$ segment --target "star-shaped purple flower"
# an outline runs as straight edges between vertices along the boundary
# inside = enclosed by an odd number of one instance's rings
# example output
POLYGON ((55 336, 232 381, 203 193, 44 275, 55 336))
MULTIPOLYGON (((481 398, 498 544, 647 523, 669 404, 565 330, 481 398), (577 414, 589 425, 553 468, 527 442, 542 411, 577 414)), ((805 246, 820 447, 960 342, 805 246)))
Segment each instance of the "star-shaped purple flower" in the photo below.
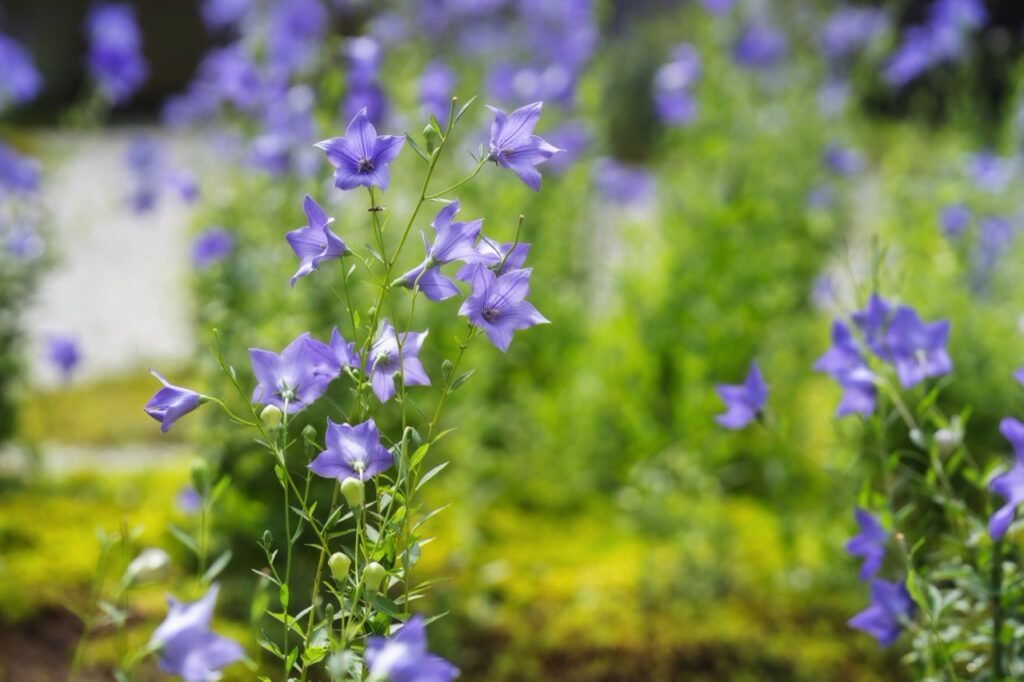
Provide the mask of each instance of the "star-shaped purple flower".
POLYGON ((437 235, 432 246, 424 239, 426 258, 420 265, 403 275, 400 279, 401 285, 410 288, 417 286, 430 300, 441 301, 458 294, 459 290, 449 278, 441 274, 440 266, 456 261, 462 261, 468 263, 479 262, 483 257, 474 245, 481 229, 483 220, 479 219, 468 222, 453 222, 453 217, 460 209, 459 201, 455 200, 441 209, 431 224, 437 235))
POLYGON ((161 423, 161 431, 166 433, 178 419, 197 408, 203 401, 202 396, 194 391, 171 384, 158 372, 150 370, 151 374, 159 380, 163 385, 145 406, 144 411, 151 417, 161 423))
POLYGON ((251 399, 256 404, 273 405, 289 413, 297 412, 318 399, 326 390, 331 381, 337 377, 337 367, 328 360, 335 354, 329 347, 311 337, 307 332, 294 339, 280 354, 261 349, 249 348, 253 372, 257 380, 251 399))
POLYGON ((379 432, 372 418, 355 426, 335 423, 328 418, 325 436, 325 449, 307 466, 313 473, 326 478, 334 478, 340 482, 348 478, 363 480, 374 476, 388 469, 393 463, 393 455, 381 445, 379 432))
POLYGON ((395 329, 386 321, 381 323, 367 359, 365 371, 370 375, 373 392, 381 403, 386 402, 397 393, 393 378, 400 372, 405 385, 430 386, 430 381, 418 357, 422 344, 428 333, 405 332, 399 335, 402 345, 400 354, 395 329))
POLYGON ((289 281, 292 287, 298 278, 308 275, 317 269, 321 262, 340 258, 346 251, 345 243, 328 228, 334 219, 328 217, 316 201, 307 195, 304 200, 304 209, 308 222, 306 226, 287 232, 286 239, 300 261, 299 267, 289 281))
POLYGON ((849 626, 874 636, 880 646, 885 647, 893 643, 899 636, 903 622, 913 616, 914 604, 904 584, 892 582, 881 579, 873 579, 870 584, 871 604, 848 621, 849 626))
POLYGON ((367 116, 367 111, 365 107, 357 113, 348 126, 345 137, 337 137, 318 142, 315 146, 324 151, 329 161, 336 169, 334 175, 335 185, 338 189, 347 190, 360 186, 374 186, 386 191, 389 182, 388 164, 399 155, 405 140, 405 136, 379 135, 367 116))
POLYGON ((541 115, 542 102, 535 102, 518 109, 507 115, 500 109, 488 105, 495 117, 491 127, 490 140, 490 156, 499 166, 512 170, 528 187, 539 192, 541 177, 535 166, 546 161, 561 150, 532 133, 541 115))
POLYGON ((990 491, 1003 498, 1006 502, 989 519, 989 533, 993 540, 999 540, 1004 536, 1013 520, 1016 509, 1024 500, 1024 424, 1015 418, 1004 418, 1000 424, 1000 430, 1004 437, 1012 444, 1016 458, 1011 469, 991 480, 988 487, 990 491))
POLYGON ((838 320, 833 322, 832 333, 832 347, 814 363, 813 369, 827 374, 839 383, 844 392, 836 411, 837 417, 853 414, 869 415, 874 411, 876 394, 873 374, 867 366, 853 337, 846 325, 838 320))
POLYGON ((509 271, 499 276, 482 264, 476 264, 470 277, 472 292, 459 309, 459 315, 467 317, 470 323, 484 331, 493 345, 503 352, 507 351, 514 332, 536 325, 550 322, 532 305, 523 299, 529 294, 529 280, 532 270, 528 268, 509 271))
POLYGON ((459 675, 459 670, 443 659, 428 653, 424 617, 417 615, 411 618, 396 632, 390 638, 376 637, 368 638, 365 654, 367 664, 371 678, 389 682, 449 682, 459 675))
POLYGON ((172 597, 168 597, 169 610, 166 619, 156 628, 149 643, 159 649, 159 668, 166 673, 179 676, 186 682, 206 682, 219 678, 219 670, 242 658, 244 652, 241 646, 234 641, 211 632, 209 628, 219 589, 215 583, 200 600, 190 603, 179 602, 172 597))
POLYGON ((860 580, 865 581, 872 577, 880 568, 884 559, 887 534, 876 518, 860 507, 855 507, 854 513, 860 532, 849 540, 845 547, 847 553, 864 558, 859 574, 860 580))
POLYGON ((891 314, 891 306, 878 295, 873 293, 870 297, 864 309, 853 313, 851 317, 861 333, 865 342, 874 353, 883 359, 889 359, 885 346, 885 334, 891 314))
POLYGON ((945 375, 952 370, 952 363, 946 349, 950 326, 949 321, 945 320, 924 324, 913 309, 907 306, 898 306, 894 312, 886 334, 887 348, 897 372, 901 386, 905 388, 911 387, 927 378, 945 375))
POLYGON ((764 406, 767 398, 768 388, 756 363, 751 362, 748 374, 743 384, 735 385, 716 385, 716 391, 726 407, 726 412, 715 417, 716 422, 723 427, 730 429, 740 429, 752 422, 758 417, 764 406))

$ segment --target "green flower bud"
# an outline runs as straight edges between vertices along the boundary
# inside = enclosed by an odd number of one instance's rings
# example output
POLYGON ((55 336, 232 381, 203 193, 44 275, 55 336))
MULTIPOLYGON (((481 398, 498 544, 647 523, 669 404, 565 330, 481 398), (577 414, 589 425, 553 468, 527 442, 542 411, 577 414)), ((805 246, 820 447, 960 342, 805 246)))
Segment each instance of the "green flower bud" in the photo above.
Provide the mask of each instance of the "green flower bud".
POLYGON ((341 483, 341 491, 345 499, 350 506, 355 509, 362 508, 365 502, 365 485, 361 480, 347 476, 341 483))
POLYGON ((318 434, 316 428, 310 424, 303 428, 302 433, 303 439, 308 442, 314 442, 317 438, 318 434))
POLYGON ((276 405, 267 405, 262 411, 260 415, 260 419, 264 427, 268 430, 275 430, 281 426, 283 415, 281 410, 276 405))
POLYGON ((328 564, 334 579, 340 582, 345 580, 349 572, 352 563, 350 558, 345 554, 341 552, 334 552, 329 559, 328 564))
POLYGON ((386 572, 383 566, 376 562, 372 562, 366 565, 362 573, 362 580, 367 590, 374 592, 378 591, 386 575, 386 572))
POLYGON ((209 466, 205 459, 197 458, 193 460, 191 467, 191 476, 193 487, 200 496, 204 495, 208 489, 209 471, 209 466))
POLYGON ((423 131, 423 136, 428 154, 432 154, 437 147, 438 135, 433 125, 427 125, 423 131))

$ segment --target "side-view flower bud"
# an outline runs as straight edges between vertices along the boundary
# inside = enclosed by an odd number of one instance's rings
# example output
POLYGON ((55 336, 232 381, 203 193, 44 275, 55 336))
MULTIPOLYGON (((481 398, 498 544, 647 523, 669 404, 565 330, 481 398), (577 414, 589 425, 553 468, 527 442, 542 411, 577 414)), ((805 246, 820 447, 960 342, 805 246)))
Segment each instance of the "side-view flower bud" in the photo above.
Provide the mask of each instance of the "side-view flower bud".
POLYGON ((128 582, 133 584, 137 583, 154 582, 161 580, 167 575, 171 564, 171 559, 167 552, 159 548, 146 548, 141 551, 137 557, 130 562, 126 569, 125 575, 128 582))
POLYGON ((351 567, 351 559, 345 554, 341 552, 335 552, 329 557, 328 564, 333 577, 337 581, 343 581, 346 579, 351 567))
POLYGON ((260 418, 263 427, 269 430, 275 430, 281 426, 283 415, 281 410, 276 405, 268 405, 261 411, 260 418))
POLYGON ((954 452, 961 442, 961 434, 954 429, 942 428, 935 432, 934 437, 935 442, 939 454, 944 457, 954 452))
POLYGON ((364 569, 362 575, 362 580, 367 590, 374 592, 379 590, 387 573, 383 566, 376 562, 370 562, 364 569))
POLYGON ((346 501, 352 508, 357 509, 362 507, 365 502, 365 486, 362 480, 351 477, 347 477, 341 483, 341 491, 346 501))

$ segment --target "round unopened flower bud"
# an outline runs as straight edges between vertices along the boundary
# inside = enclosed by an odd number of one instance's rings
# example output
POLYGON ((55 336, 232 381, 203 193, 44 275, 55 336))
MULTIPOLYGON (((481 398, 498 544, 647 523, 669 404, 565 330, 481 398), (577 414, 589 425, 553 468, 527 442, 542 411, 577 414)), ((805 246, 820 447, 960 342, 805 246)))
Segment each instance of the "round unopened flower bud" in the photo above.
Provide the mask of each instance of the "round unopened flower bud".
POLYGON ((260 419, 264 427, 269 430, 276 430, 281 425, 283 414, 281 410, 276 405, 267 405, 262 411, 260 415, 260 419))
POLYGON ((348 574, 352 563, 350 558, 345 554, 341 552, 335 552, 330 557, 328 563, 330 569, 333 577, 336 581, 344 581, 348 574))
POLYGON ((961 434, 952 429, 946 428, 941 428, 935 432, 934 437, 938 452, 941 456, 947 456, 956 450, 959 446, 961 442, 961 434))
POLYGON ((155 582, 163 579, 168 573, 171 563, 171 559, 167 552, 159 548, 146 548, 141 551, 137 557, 130 562, 126 569, 127 580, 131 583, 155 582))
POLYGON ((341 483, 341 491, 345 499, 350 506, 356 509, 361 508, 365 502, 365 486, 362 480, 351 477, 346 477, 341 483))
POLYGON ((433 125, 428 125, 422 130, 427 152, 432 154, 437 147, 438 135, 433 125))
POLYGON ((372 562, 366 565, 362 573, 362 580, 367 589, 372 592, 376 592, 380 587, 386 575, 386 572, 383 566, 376 562, 372 562))
POLYGON ((197 458, 193 460, 191 467, 191 476, 194 489, 201 495, 205 494, 208 488, 209 466, 205 459, 197 458))

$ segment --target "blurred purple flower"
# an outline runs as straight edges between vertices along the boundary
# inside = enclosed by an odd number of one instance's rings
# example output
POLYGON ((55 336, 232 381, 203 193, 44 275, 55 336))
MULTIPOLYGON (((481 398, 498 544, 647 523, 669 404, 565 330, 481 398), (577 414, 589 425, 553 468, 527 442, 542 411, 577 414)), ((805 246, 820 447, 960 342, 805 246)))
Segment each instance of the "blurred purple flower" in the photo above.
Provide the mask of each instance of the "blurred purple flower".
POLYGON ((650 201, 655 191, 655 178, 647 169, 637 166, 629 166, 611 158, 605 157, 595 161, 593 167, 593 180, 602 199, 627 205, 639 205, 650 201))
POLYGON ((422 616, 414 615, 388 638, 374 636, 368 637, 365 654, 367 665, 371 678, 389 682, 450 682, 459 676, 459 671, 448 662, 428 652, 425 631, 426 624, 422 616))
POLYGON ((205 682, 219 678, 219 670, 243 657, 244 652, 241 646, 232 640, 215 634, 209 629, 219 589, 215 583, 199 601, 188 603, 179 602, 171 597, 167 598, 169 609, 166 618, 155 630, 149 644, 159 650, 159 666, 162 672, 179 676, 186 682, 205 682))
POLYGON ((395 376, 400 373, 405 386, 430 386, 430 380, 424 369, 418 356, 428 332, 406 332, 396 336, 396 330, 385 320, 380 325, 368 356, 365 371, 370 375, 373 392, 381 403, 386 402, 397 393, 394 381, 395 376), (398 347, 401 340, 401 351, 398 347))
POLYGON ((1024 424, 1014 418, 1004 418, 1000 423, 1000 431, 1013 447, 1015 458, 1012 469, 992 479, 989 484, 988 489, 1005 500, 1005 504, 993 513, 989 521, 989 532, 992 539, 996 541, 1002 539, 1013 520, 1017 508, 1024 500, 1024 424))
POLYGON ((720 425, 729 429, 741 429, 759 417, 767 400, 768 388, 756 363, 752 362, 747 376, 743 384, 735 385, 716 385, 715 389, 726 408, 726 412, 715 417, 715 421, 720 425))
POLYGON ((499 276, 483 264, 475 264, 469 274, 471 293, 460 307, 458 314, 467 318, 471 324, 484 331, 493 345, 504 353, 508 350, 514 332, 549 322, 533 305, 523 299, 529 294, 529 278, 532 271, 528 268, 508 271, 499 276))
POLYGON ((845 547, 847 553, 864 558, 859 574, 861 580, 866 581, 876 574, 881 567, 885 554, 885 545, 888 535, 876 518, 860 507, 855 507, 854 513, 860 532, 849 540, 845 547))
POLYGON ((182 488, 175 497, 175 502, 178 509, 185 514, 193 514, 198 511, 202 503, 202 497, 193 486, 187 485, 182 488))
POLYGON ((275 0, 270 10, 269 23, 269 32, 267 38, 267 57, 273 72, 278 75, 287 75, 305 68, 311 64, 323 38, 328 22, 327 11, 319 0, 275 0))
POLYGON ((541 113, 542 101, 519 108, 507 116, 502 110, 489 106, 495 117, 491 127, 490 138, 490 156, 499 166, 512 170, 528 187, 539 192, 541 177, 535 166, 548 160, 560 150, 533 133, 541 113))
POLYGON ((304 211, 307 217, 307 225, 287 233, 286 239, 300 261, 299 267, 289 281, 292 287, 297 279, 310 274, 317 269, 321 262, 340 258, 346 251, 345 243, 328 228, 334 219, 328 218, 317 202, 307 195, 304 201, 304 211))
POLYGON ((831 184, 825 183, 820 183, 809 190, 805 198, 805 204, 808 209, 821 210, 826 210, 833 206, 835 198, 835 191, 831 184))
POLYGON ((936 61, 936 56, 933 48, 931 33, 926 27, 909 27, 904 33, 902 40, 897 49, 889 58, 883 68, 883 77, 890 85, 898 88, 902 87, 919 76, 930 68, 936 61))
POLYGON ((886 26, 885 14, 880 10, 866 7, 843 7, 834 11, 826 20, 822 27, 818 42, 826 58, 836 60, 847 58, 868 45, 886 26))
POLYGON ((561 125, 549 131, 546 136, 551 143, 562 151, 554 155, 546 164, 552 173, 559 174, 564 173, 573 164, 589 145, 591 136, 587 131, 583 121, 575 120, 561 125))
POLYGON ((817 100, 818 108, 825 117, 833 117, 839 115, 846 108, 850 94, 850 87, 849 82, 841 78, 829 77, 820 87, 817 92, 817 100))
POLYGON ((232 251, 234 247, 234 238, 229 231, 221 227, 212 227, 206 229, 195 238, 192 245, 192 262, 195 269, 203 270, 225 259, 232 251))
POLYGON ((297 412, 319 399, 337 374, 327 361, 333 354, 326 344, 311 338, 307 332, 296 337, 280 354, 256 348, 249 349, 253 373, 257 381, 251 398, 254 403, 275 406, 289 413, 297 412))
POLYGON ((252 0, 205 0, 200 8, 203 21, 207 28, 211 30, 220 30, 235 27, 245 18, 252 8, 252 0))
POLYGON ((160 381, 163 385, 145 406, 144 411, 151 417, 161 423, 161 432, 167 432, 176 421, 186 414, 196 409, 202 402, 202 397, 197 392, 171 384, 158 372, 151 369, 150 373, 160 381))
POLYGON ((832 346, 813 364, 813 369, 827 374, 837 382, 844 392, 836 411, 836 417, 842 417, 852 413, 868 416, 874 411, 876 394, 873 374, 867 366, 858 346, 848 328, 843 322, 836 320, 832 326, 832 346))
POLYGON ((863 168, 863 158, 857 151, 840 145, 836 143, 830 143, 824 151, 822 157, 823 163, 828 170, 837 175, 848 176, 860 173, 863 168))
POLYGON ((864 340, 872 351, 885 361, 890 357, 886 347, 886 331, 888 327, 892 309, 889 303, 876 294, 872 293, 864 309, 853 313, 851 318, 861 333, 864 340))
POLYGON ((46 350, 46 357, 59 371, 63 379, 67 381, 74 370, 78 365, 81 359, 77 341, 72 337, 64 335, 48 335, 45 340, 46 350))
POLYGON ((148 67, 142 52, 142 36, 136 21, 135 9, 129 4, 105 4, 93 8, 87 18, 86 28, 89 42, 88 65, 90 75, 104 97, 111 104, 121 104, 128 100, 144 82, 148 74, 148 67))
POLYGON ((0 141, 0 198, 5 194, 27 195, 35 192, 39 187, 40 169, 39 164, 36 160, 18 153, 11 147, 0 141))
POLYGON ((950 327, 950 323, 945 320, 932 323, 923 323, 911 307, 900 305, 894 311, 886 333, 886 344, 902 388, 910 388, 927 378, 942 376, 952 371, 952 363, 946 349, 950 327))
POLYGON ((973 182, 978 189, 988 192, 996 193, 1004 189, 1014 177, 1015 173, 1014 162, 1010 159, 1005 159, 989 151, 984 151, 971 156, 967 165, 967 171, 973 182))
POLYGON ((4 110, 8 104, 22 104, 35 98, 43 86, 42 78, 36 69, 28 52, 13 39, 0 34, 0 111, 4 110))
POLYGON ((687 43, 680 43, 673 51, 672 59, 655 72, 653 83, 653 95, 655 112, 662 122, 672 125, 688 125, 696 115, 696 100, 691 90, 700 77, 700 55, 694 47, 687 43))
POLYGON ((873 579, 870 584, 871 604, 847 622, 850 626, 875 637, 881 647, 886 647, 893 643, 899 636, 903 622, 913 616, 914 604, 904 584, 892 582, 881 579, 873 579))
POLYGON ((392 454, 381 445, 379 433, 373 418, 355 426, 335 423, 328 418, 325 436, 325 449, 307 466, 311 471, 319 476, 343 481, 347 478, 366 480, 390 468, 394 461, 392 454))
POLYGON ((752 69, 770 69, 780 62, 788 50, 788 42, 786 37, 782 32, 767 24, 752 23, 745 26, 733 46, 733 59, 741 67, 752 69))
POLYGON ((947 238, 956 238, 961 236, 968 228, 972 220, 972 214, 969 208, 962 204, 953 204, 943 207, 940 211, 939 220, 942 232, 947 238))
POLYGON ((358 186, 377 187, 386 191, 389 181, 388 165, 399 155, 405 140, 404 136, 377 135, 376 130, 368 119, 366 110, 362 109, 352 120, 347 129, 345 137, 337 137, 319 142, 315 146, 324 151, 329 161, 336 169, 334 174, 335 186, 343 190, 353 189, 358 186))
POLYGON ((735 0, 700 0, 700 3, 704 9, 710 13, 718 15, 724 14, 730 11, 735 4, 735 0))
POLYGON ((467 222, 454 222, 453 218, 460 209, 459 201, 455 200, 442 208, 431 223, 436 235, 432 246, 424 236, 425 259, 420 265, 406 273, 399 280, 401 285, 409 288, 418 287, 429 300, 440 301, 458 294, 459 290, 453 282, 440 272, 440 267, 457 260, 466 263, 480 262, 481 257, 475 246, 483 221, 479 219, 467 222))
POLYGON ((451 100, 456 82, 456 75, 445 63, 439 60, 435 60, 428 63, 421 75, 419 81, 419 97, 422 108, 429 115, 433 115, 442 126, 446 125, 451 104, 451 100))

